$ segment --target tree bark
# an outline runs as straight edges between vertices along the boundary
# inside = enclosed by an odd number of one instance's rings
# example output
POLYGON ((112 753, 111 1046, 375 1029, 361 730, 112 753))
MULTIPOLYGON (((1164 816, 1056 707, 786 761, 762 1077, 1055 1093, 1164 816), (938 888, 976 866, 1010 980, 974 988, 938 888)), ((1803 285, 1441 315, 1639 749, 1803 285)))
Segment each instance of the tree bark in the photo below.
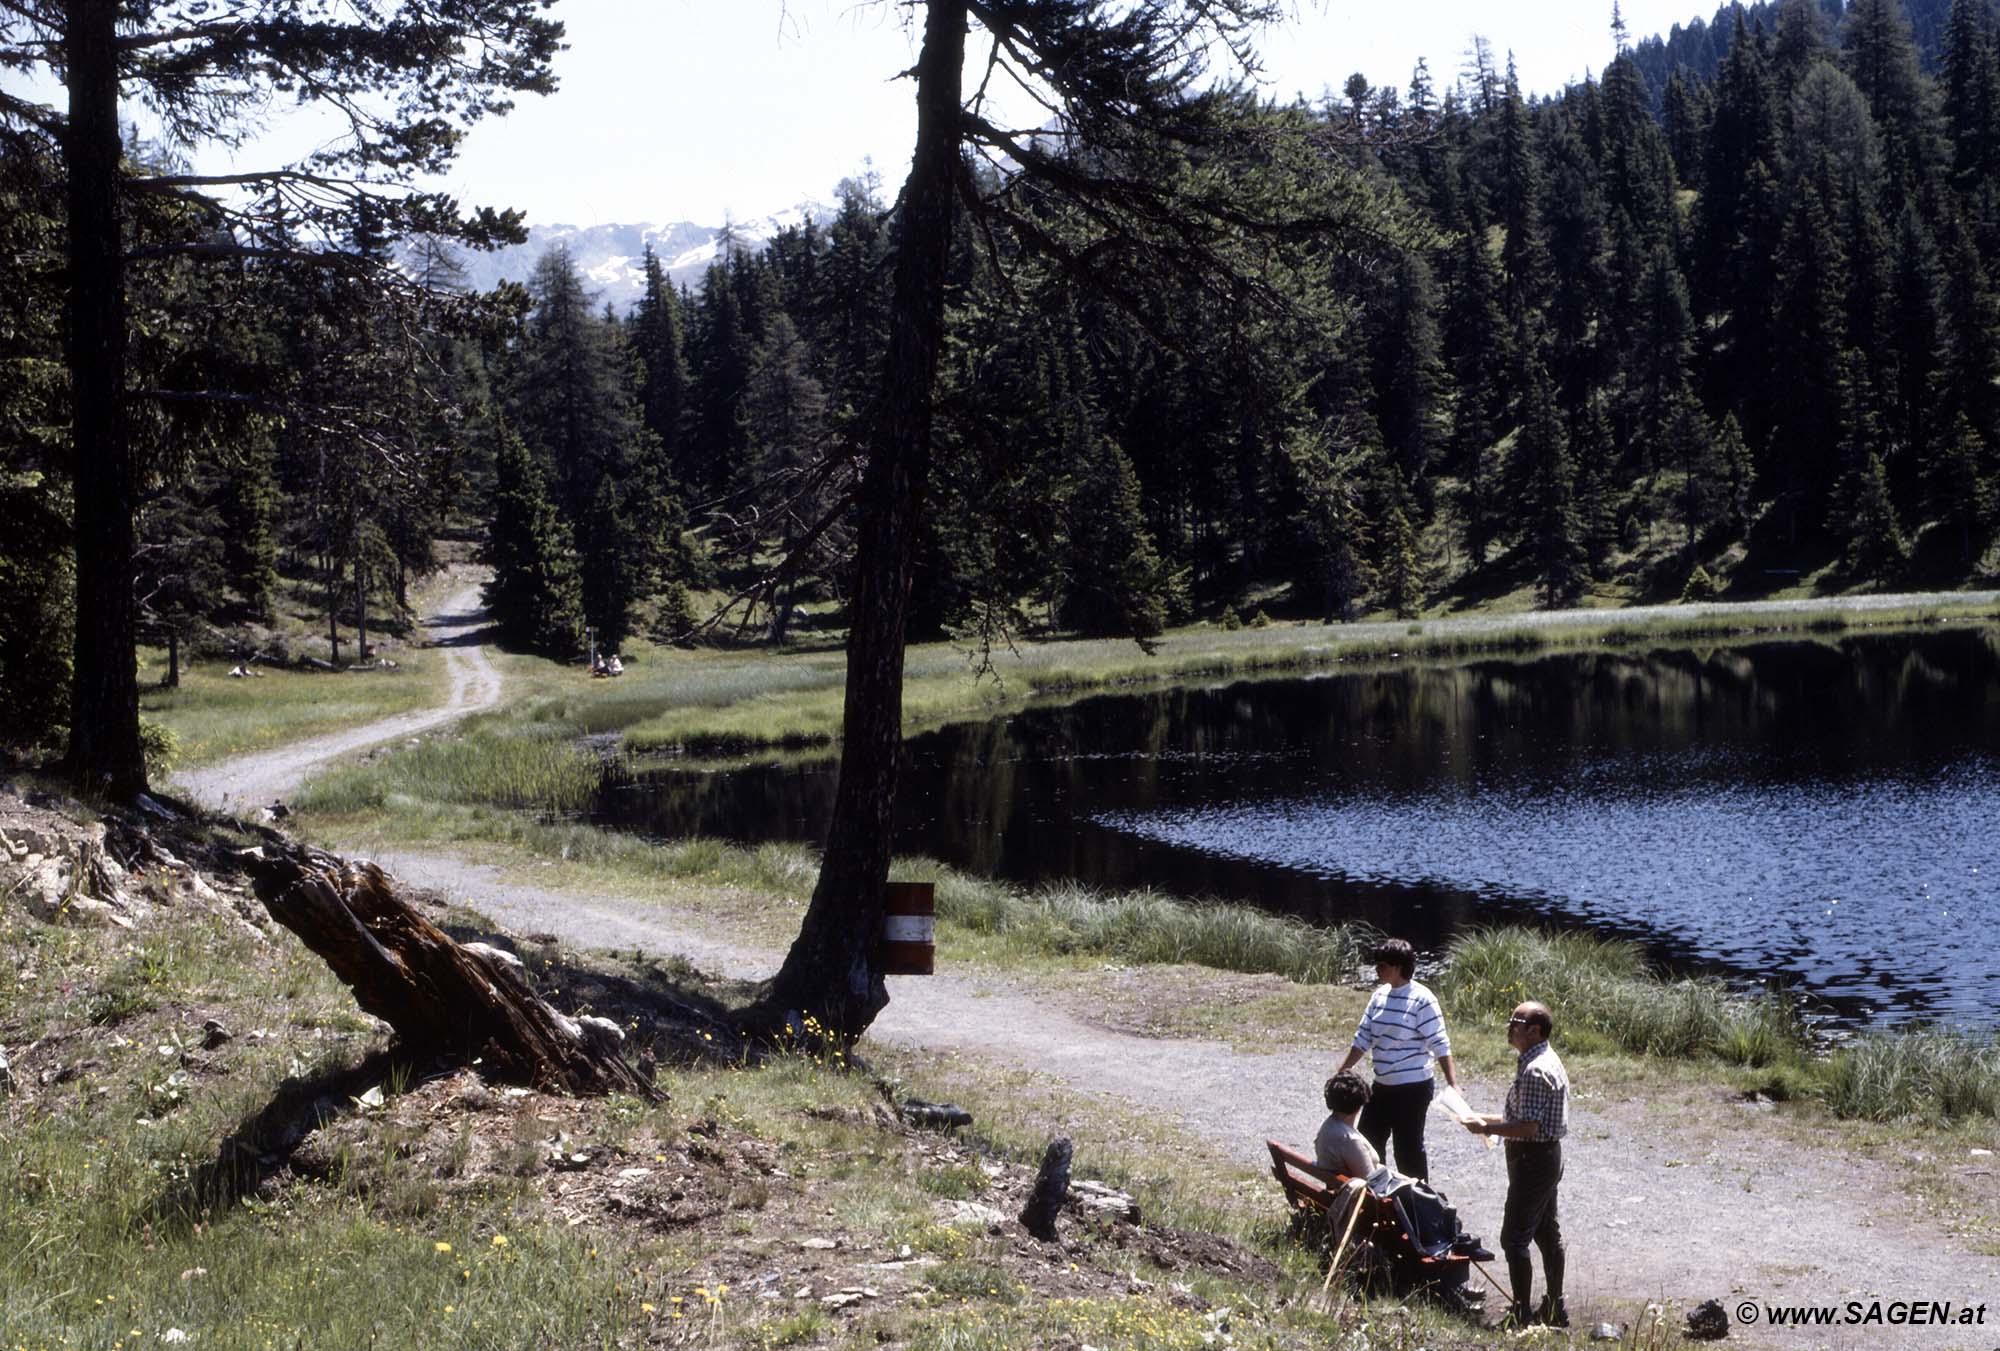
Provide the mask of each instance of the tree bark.
POLYGON ((806 918, 771 989, 772 1012, 783 1018, 814 1016, 832 1037, 851 1044, 889 1001, 875 949, 890 855, 899 756, 907 607, 917 530, 932 459, 933 393, 943 333, 946 272, 960 143, 959 121, 967 22, 967 0, 929 0, 922 52, 916 68, 918 128, 912 167, 899 208, 889 347, 878 408, 878 429, 861 482, 839 778, 822 865, 806 918))
POLYGON ((383 871, 371 863, 344 867, 339 860, 295 847, 265 845, 248 864, 268 912, 328 963, 365 1011, 386 1021, 412 1054, 481 1061, 489 1074, 546 1090, 580 1093, 626 1092, 657 1100, 659 1093, 620 1055, 621 1036, 615 1024, 599 1019, 572 1019, 556 1011, 532 992, 517 957, 483 944, 460 944, 400 901, 383 871))
POLYGON ((135 620, 135 470, 124 410, 127 333, 119 180, 122 151, 118 120, 118 61, 114 32, 120 0, 69 0, 63 42, 69 94, 66 201, 69 277, 67 352, 72 398, 77 594, 68 772, 81 789, 127 799, 147 789, 146 772, 138 719, 135 620))

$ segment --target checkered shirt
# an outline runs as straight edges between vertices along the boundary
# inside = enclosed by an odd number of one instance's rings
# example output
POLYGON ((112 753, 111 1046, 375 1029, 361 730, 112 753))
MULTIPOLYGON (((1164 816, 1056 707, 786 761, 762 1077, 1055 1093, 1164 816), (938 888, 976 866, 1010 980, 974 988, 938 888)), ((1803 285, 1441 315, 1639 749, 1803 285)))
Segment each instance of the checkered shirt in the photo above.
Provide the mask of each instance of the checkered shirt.
POLYGON ((1515 1079, 1506 1099, 1504 1117, 1506 1122, 1535 1121, 1540 1126, 1536 1140, 1542 1142, 1560 1141, 1567 1135, 1567 1107, 1569 1084, 1565 1068, 1550 1044, 1544 1040, 1520 1054, 1515 1079))

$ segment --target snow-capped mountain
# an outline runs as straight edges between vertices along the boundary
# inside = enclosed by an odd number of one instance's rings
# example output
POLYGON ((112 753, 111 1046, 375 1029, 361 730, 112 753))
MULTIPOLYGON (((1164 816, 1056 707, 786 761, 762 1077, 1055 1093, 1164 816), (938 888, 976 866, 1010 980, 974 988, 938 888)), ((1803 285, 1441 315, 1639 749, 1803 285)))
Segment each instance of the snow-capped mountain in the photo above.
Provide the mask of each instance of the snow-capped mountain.
MULTIPOLYGON (((526 243, 490 252, 466 251, 460 255, 470 288, 486 291, 502 281, 526 281, 536 262, 551 245, 566 244, 590 288, 599 292, 599 303, 609 303, 620 315, 629 311, 643 293, 643 252, 649 242, 674 284, 698 287, 708 265, 719 255, 723 229, 678 221, 670 225, 640 224, 531 226, 526 243)), ((835 216, 834 209, 810 200, 756 221, 732 222, 728 228, 740 248, 761 249, 783 229, 802 225, 809 219, 824 224, 835 216)))

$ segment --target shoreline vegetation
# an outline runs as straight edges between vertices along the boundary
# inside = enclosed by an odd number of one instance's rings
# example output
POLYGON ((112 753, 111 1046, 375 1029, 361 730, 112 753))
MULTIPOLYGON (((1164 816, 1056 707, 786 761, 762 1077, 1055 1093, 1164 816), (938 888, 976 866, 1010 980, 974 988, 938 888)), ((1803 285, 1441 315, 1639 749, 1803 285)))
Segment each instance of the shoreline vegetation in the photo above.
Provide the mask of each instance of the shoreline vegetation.
MULTIPOLYGON (((2000 1036, 1948 1028, 1883 1029, 1832 1044, 1815 1032, 1798 997, 1779 989, 1752 994, 1722 977, 1661 972, 1630 941, 1507 925, 1476 930, 1456 940, 1427 977, 1455 1023, 1491 1022, 1524 998, 1539 998, 1560 1011, 1564 1048, 1576 1053, 1669 1062, 1714 1072, 1747 1093, 1811 1105, 1840 1120, 1907 1121, 1937 1128, 2000 1120, 2000 1036)), ((896 876, 935 882, 941 959, 1013 966, 1085 960, 1275 975, 1304 988, 1353 986, 1377 935, 1362 925, 1321 926, 1239 905, 1176 899, 1149 890, 1108 894, 1076 883, 1029 889, 969 876, 923 859, 897 859, 896 876)), ((763 907, 760 940, 782 944, 813 884, 815 856, 803 846, 740 847, 709 838, 653 842, 493 804, 427 805, 413 794, 368 792, 380 779, 337 776, 301 795, 296 806, 315 833, 343 841, 368 836, 444 848, 476 842, 500 846, 524 861, 561 861, 557 888, 616 889, 669 905, 688 904, 701 889, 750 893, 788 903, 763 907)), ((572 751, 545 740, 534 743, 561 755, 572 751)), ((433 791, 443 776, 419 776, 433 791)), ((447 763, 469 763, 454 751, 447 763)))
MULTIPOLYGON (((733 886, 801 902, 810 891, 816 862, 808 849, 768 845, 748 850, 710 839, 657 842, 601 830, 580 822, 607 765, 598 748, 619 732, 626 746, 660 745, 671 727, 679 745, 784 746, 822 715, 838 721, 839 654, 784 658, 665 653, 617 682, 576 683, 562 667, 529 672, 510 708, 315 779, 294 803, 331 840, 379 837, 420 845, 498 844, 531 860, 558 860, 575 880, 684 901, 702 886, 733 886)), ((1831 1048, 1817 1040, 1796 998, 1776 991, 1751 998, 1721 979, 1656 974, 1635 946, 1588 935, 1511 928, 1480 931, 1456 943, 1435 983, 1454 1018, 1504 1013, 1526 990, 1560 1008, 1573 1046, 1606 1054, 1700 1061, 1750 1080, 1771 1098, 1812 1100, 1838 1119, 1919 1119, 1935 1125, 2000 1117, 2000 1038, 1938 1027, 1870 1032, 1831 1048)), ((1350 625, 1303 640, 1297 628, 1177 631, 1154 659, 1109 642, 1044 644, 1009 655, 1005 680, 1031 697, 1075 696, 1117 685, 1274 673, 1352 662, 1529 653, 1587 646, 1749 641, 1992 621, 2000 610, 1992 594, 1750 606, 1720 605, 1403 624, 1350 625)), ((1182 901, 1147 892, 1107 896, 1076 885, 1028 891, 964 876, 925 861, 899 861, 901 875, 934 877, 946 938, 996 961, 1093 956, 1136 964, 1185 964, 1280 976, 1306 986, 1349 983, 1370 935, 1341 926, 1323 928, 1243 907, 1182 901)), ((971 678, 939 667, 963 654, 937 646, 914 650, 906 717, 915 725, 942 722, 965 706, 940 696, 939 685, 971 678)))
MULTIPOLYGON (((1232 678, 1274 678, 1355 664, 1516 657, 1588 649, 1630 649, 1649 645, 1702 646, 1992 623, 2000 619, 2000 592, 1967 592, 1499 614, 1334 625, 1277 621, 1230 630, 1202 624, 1167 632, 1150 656, 1126 639, 1068 639, 1027 643, 991 653, 991 675, 981 674, 967 648, 949 642, 911 646, 902 708, 906 736, 964 719, 993 717, 1032 705, 1070 701, 1102 692, 1232 678)), ((515 702, 524 718, 592 737, 617 733, 631 756, 726 758, 767 750, 826 749, 838 740, 845 661, 840 651, 794 652, 653 649, 641 651, 620 680, 588 686, 566 679, 567 670, 529 657, 512 659, 528 690, 515 702)))

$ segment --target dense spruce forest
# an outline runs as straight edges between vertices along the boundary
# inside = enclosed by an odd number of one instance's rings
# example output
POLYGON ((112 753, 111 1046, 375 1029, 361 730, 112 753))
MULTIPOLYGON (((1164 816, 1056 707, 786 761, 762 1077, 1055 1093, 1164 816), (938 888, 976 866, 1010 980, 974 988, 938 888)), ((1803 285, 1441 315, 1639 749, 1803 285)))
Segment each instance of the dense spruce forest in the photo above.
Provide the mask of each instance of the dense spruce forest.
MULTIPOLYGON (((1953 585, 1991 575, 2000 432, 2000 44, 1991 0, 1916 5, 1924 46, 1899 0, 1781 0, 1630 45, 1614 17, 1601 76, 1534 99, 1484 41, 1449 82, 1421 66, 1400 86, 1354 76, 1316 107, 1271 107, 1240 91, 1206 94, 1216 116, 1309 126, 1337 173, 1300 176, 1282 161, 1217 163, 1176 144, 1074 153, 1077 175, 1171 178, 1212 203, 1338 191, 1327 212, 1371 224, 1319 252, 1244 235, 1238 267, 1271 250, 1254 296, 1164 274, 1108 275, 1062 245, 1101 226, 1070 198, 966 161, 998 210, 961 223, 952 258, 938 441, 912 613, 915 636, 1053 632, 1149 637, 1191 617, 1417 615, 1526 595, 1536 604, 1761 594, 1787 586, 1953 585)), ((625 316, 602 307, 566 253, 547 253, 526 285, 466 295, 448 242, 391 251, 362 215, 348 218, 342 248, 394 272, 272 266, 248 249, 220 266, 188 260, 229 225, 167 199, 126 219, 131 274, 129 380, 143 460, 136 618, 148 641, 212 647, 263 642, 281 595, 313 606, 337 664, 360 623, 407 623, 407 580, 431 567, 439 535, 473 537, 495 572, 488 599, 511 642, 561 657, 644 633, 668 641, 775 641, 841 621, 858 473, 885 351, 895 206, 866 178, 842 182, 834 218, 784 233, 763 252, 726 246, 700 287, 677 291, 649 255, 645 298, 625 316)), ((0 150, 0 694, 10 738, 61 738, 75 610, 60 164, 33 135, 9 134, 0 150)), ((174 170, 158 148, 129 142, 129 161, 174 170)))

